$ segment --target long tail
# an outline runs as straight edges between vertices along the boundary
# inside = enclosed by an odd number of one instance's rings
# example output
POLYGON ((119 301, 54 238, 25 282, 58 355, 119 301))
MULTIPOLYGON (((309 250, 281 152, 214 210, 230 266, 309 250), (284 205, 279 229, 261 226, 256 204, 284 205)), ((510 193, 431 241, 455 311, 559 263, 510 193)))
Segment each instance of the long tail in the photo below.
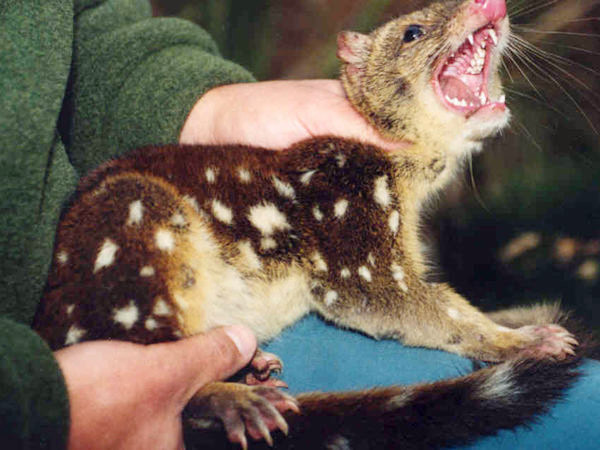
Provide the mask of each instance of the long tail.
MULTIPOLYGON (((304 394, 298 397, 302 414, 285 414, 290 428, 288 436, 279 433, 273 436, 275 449, 320 449, 335 450, 358 449, 430 449, 469 443, 479 437, 493 435, 499 431, 531 423, 562 397, 565 391, 577 378, 580 359, 574 358, 564 361, 516 360, 481 369, 463 377, 427 384, 404 387, 388 387, 356 392, 304 394)), ((187 448, 237 448, 225 440, 224 434, 188 430, 186 437, 187 448)), ((263 441, 250 443, 250 449, 268 449, 267 444, 263 441)))

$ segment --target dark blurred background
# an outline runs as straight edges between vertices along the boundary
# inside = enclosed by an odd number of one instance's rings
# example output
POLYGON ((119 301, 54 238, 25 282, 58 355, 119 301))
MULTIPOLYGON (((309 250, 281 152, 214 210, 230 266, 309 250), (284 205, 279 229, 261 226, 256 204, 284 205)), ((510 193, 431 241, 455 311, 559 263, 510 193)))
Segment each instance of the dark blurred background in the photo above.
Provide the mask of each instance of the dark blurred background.
MULTIPOLYGON (((437 210, 429 215, 428 228, 439 251, 440 274, 476 304, 489 309, 544 300, 559 300, 591 326, 600 331, 600 0, 518 0, 509 2, 513 32, 536 46, 529 50, 517 43, 505 63, 504 74, 507 90, 507 102, 513 113, 512 127, 501 136, 490 142, 483 154, 474 156, 462 179, 440 199, 437 210)), ((155 15, 178 16, 197 22, 212 34, 224 55, 249 69, 259 79, 336 77, 339 67, 335 55, 335 34, 342 29, 368 31, 396 15, 420 8, 424 1, 345 0, 153 0, 155 15)))

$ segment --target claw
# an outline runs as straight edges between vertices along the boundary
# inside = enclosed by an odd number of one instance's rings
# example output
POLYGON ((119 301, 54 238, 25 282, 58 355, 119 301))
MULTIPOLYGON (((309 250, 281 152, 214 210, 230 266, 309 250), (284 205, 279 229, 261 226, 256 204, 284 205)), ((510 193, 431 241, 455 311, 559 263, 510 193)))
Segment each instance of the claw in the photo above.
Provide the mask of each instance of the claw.
POLYGON ((273 440, 268 428, 264 422, 263 420, 259 420, 255 425, 257 426, 260 433, 270 447, 274 446, 273 445, 273 440))
POLYGON ((566 337, 568 338, 564 338, 564 341, 574 346, 579 346, 579 342, 573 337, 566 337))
POLYGON ((278 413, 275 417, 274 419, 278 428, 287 436, 289 432, 289 427, 287 423, 283 417, 278 413))
POLYGON ((301 411, 298 404, 296 400, 295 399, 292 401, 285 401, 284 403, 287 408, 291 410, 297 414, 300 414, 301 411))
POLYGON ((575 356, 576 353, 575 352, 572 348, 568 347, 564 349, 564 352, 573 356, 575 356))
POLYGON ((239 443, 243 450, 247 450, 248 446, 247 440, 244 432, 239 433, 241 432, 236 431, 228 434, 228 438, 231 442, 235 442, 239 443))

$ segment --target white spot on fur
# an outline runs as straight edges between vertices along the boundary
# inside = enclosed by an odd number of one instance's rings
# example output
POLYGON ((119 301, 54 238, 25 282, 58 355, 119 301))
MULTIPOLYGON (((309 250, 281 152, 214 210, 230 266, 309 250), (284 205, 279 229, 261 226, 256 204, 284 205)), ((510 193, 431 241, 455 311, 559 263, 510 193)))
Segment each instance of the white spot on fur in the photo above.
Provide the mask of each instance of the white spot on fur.
POLYGON ((268 236, 279 230, 286 230, 291 228, 285 215, 272 203, 262 203, 251 207, 248 215, 248 219, 252 224, 254 226, 265 235, 268 236))
POLYGON ((170 306, 162 299, 163 298, 157 298, 156 302, 153 308, 153 314, 157 316, 169 316, 172 314, 172 310, 170 306))
POLYGON ((182 227, 186 225, 186 220, 184 216, 180 213, 176 213, 171 217, 170 222, 171 224, 177 227, 182 227))
POLYGON ((460 313, 457 309, 451 307, 447 309, 447 313, 452 319, 456 319, 460 318, 461 314, 460 313))
POLYGON ((139 225, 143 218, 144 207, 141 200, 137 200, 130 203, 129 208, 129 214, 128 219, 126 223, 129 226, 135 225, 139 225))
POLYGON ((200 208, 198 203, 195 197, 190 196, 186 194, 182 197, 184 201, 190 205, 195 211, 199 213, 200 212, 200 208))
POLYGON ((231 225, 233 222, 233 211, 215 198, 212 202, 212 211, 214 216, 220 221, 226 224, 231 225))
POLYGON ((327 292, 324 299, 326 306, 330 306, 333 305, 338 298, 338 293, 335 291, 331 290, 327 292))
POLYGON ((115 322, 120 324, 127 330, 131 329, 137 321, 139 317, 139 311, 134 301, 130 301, 128 305, 122 308, 114 309, 113 314, 113 319, 115 322))
POLYGON ((310 170, 308 171, 303 173, 300 177, 300 182, 304 185, 309 185, 310 181, 312 177, 316 172, 316 170, 310 170))
POLYGON ((145 328, 150 331, 152 331, 158 328, 159 324, 158 323, 154 318, 150 317, 145 322, 145 328))
POLYGON ((326 444, 326 450, 353 450, 348 439, 341 435, 335 435, 328 440, 326 444))
POLYGON ((335 158, 336 158, 337 164, 339 168, 342 168, 345 164, 347 160, 346 155, 345 155, 342 153, 338 153, 335 158))
POLYGON ((373 280, 372 279, 371 273, 367 267, 365 266, 360 266, 358 270, 358 273, 360 277, 369 282, 373 280))
POLYGON ((313 214, 313 215, 317 221, 321 221, 322 220, 324 216, 318 206, 314 206, 312 210, 313 214))
POLYGON ((385 175, 376 179, 374 183, 374 198, 377 203, 384 208, 386 208, 390 205, 391 201, 391 197, 388 186, 388 177, 385 175))
POLYGON ((389 217, 388 222, 389 227, 393 234, 395 234, 398 232, 400 220, 400 216, 399 211, 395 210, 393 211, 392 211, 389 217))
POLYGON ((401 408, 405 406, 412 400, 413 396, 413 392, 410 388, 406 388, 403 392, 392 397, 387 401, 384 407, 386 411, 392 411, 401 408))
POLYGON ((170 252, 174 249, 175 245, 175 240, 173 235, 170 231, 163 229, 159 229, 155 234, 155 243, 158 249, 165 251, 170 252))
POLYGON ((277 247, 277 243, 273 238, 269 237, 265 237, 261 239, 261 249, 266 250, 271 250, 276 248, 277 247))
POLYGON ((404 271, 401 266, 400 266, 396 264, 392 264, 391 267, 393 279, 397 281, 401 281, 405 278, 405 274, 404 271))
POLYGON ((191 425, 195 429, 219 429, 219 424, 218 419, 212 419, 210 418, 204 419, 186 418, 186 423, 191 425))
POLYGON ((348 208, 349 202, 345 199, 340 199, 335 203, 334 208, 334 213, 337 218, 340 218, 344 216, 348 208))
POLYGON ((261 262, 258 256, 255 252, 250 241, 246 240, 238 243, 238 249, 242 258, 242 262, 248 269, 255 270, 260 270, 262 266, 261 262))
POLYGON ((81 328, 76 325, 72 325, 69 329, 66 335, 65 344, 66 345, 70 345, 78 343, 82 339, 86 332, 87 331, 81 328))
POLYGON ((513 380, 513 370, 511 365, 504 363, 506 364, 495 366, 490 374, 480 386, 478 391, 480 396, 489 400, 510 402, 513 396, 519 393, 519 389, 515 384, 513 380))
POLYGON ((208 183, 213 183, 216 181, 217 171, 216 169, 211 168, 207 168, 205 172, 205 176, 208 183))
POLYGON ((328 267, 326 263, 319 252, 314 252, 311 257, 311 259, 317 271, 328 271, 328 267))
POLYGON ((281 180, 277 177, 273 176, 272 180, 275 188, 280 195, 287 198, 291 199, 295 198, 295 190, 290 184, 285 182, 281 180))
POLYGON ((408 287, 405 281, 404 282, 405 275, 404 271, 401 266, 400 266, 396 264, 392 264, 391 268, 392 272, 392 276, 397 283, 400 288, 403 292, 408 292, 408 287))
POLYGON ((57 262, 62 265, 67 263, 69 258, 68 253, 65 251, 61 251, 57 253, 56 258, 57 262))
POLYGON ((145 266, 141 268, 140 272, 140 276, 145 277, 151 277, 155 275, 155 271, 154 267, 150 266, 145 266))
POLYGON ((98 253, 95 263, 93 271, 95 273, 101 269, 109 266, 113 264, 115 259, 116 252, 118 251, 119 247, 112 239, 106 238, 103 243, 98 253))
POLYGON ((347 279, 350 277, 351 273, 349 269, 345 267, 341 270, 340 274, 343 279, 347 279))
POLYGON ((245 183, 249 183, 250 182, 252 177, 251 176, 250 172, 247 169, 243 168, 238 168, 238 176, 241 182, 245 183))
POLYGON ((371 252, 368 254, 367 261, 372 267, 374 267, 376 263, 375 258, 371 252))
POLYGON ((75 307, 76 306, 72 304, 67 306, 66 311, 66 312, 69 317, 73 312, 75 307))

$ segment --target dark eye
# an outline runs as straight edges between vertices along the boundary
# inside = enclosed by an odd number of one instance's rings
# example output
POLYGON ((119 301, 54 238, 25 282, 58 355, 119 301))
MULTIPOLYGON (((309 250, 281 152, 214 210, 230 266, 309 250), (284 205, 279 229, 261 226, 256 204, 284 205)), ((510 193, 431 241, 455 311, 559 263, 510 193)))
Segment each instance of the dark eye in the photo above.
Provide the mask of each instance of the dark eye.
POLYGON ((408 43, 413 41, 420 37, 424 34, 423 28, 419 25, 415 24, 410 24, 406 29, 403 39, 404 42, 408 43))

